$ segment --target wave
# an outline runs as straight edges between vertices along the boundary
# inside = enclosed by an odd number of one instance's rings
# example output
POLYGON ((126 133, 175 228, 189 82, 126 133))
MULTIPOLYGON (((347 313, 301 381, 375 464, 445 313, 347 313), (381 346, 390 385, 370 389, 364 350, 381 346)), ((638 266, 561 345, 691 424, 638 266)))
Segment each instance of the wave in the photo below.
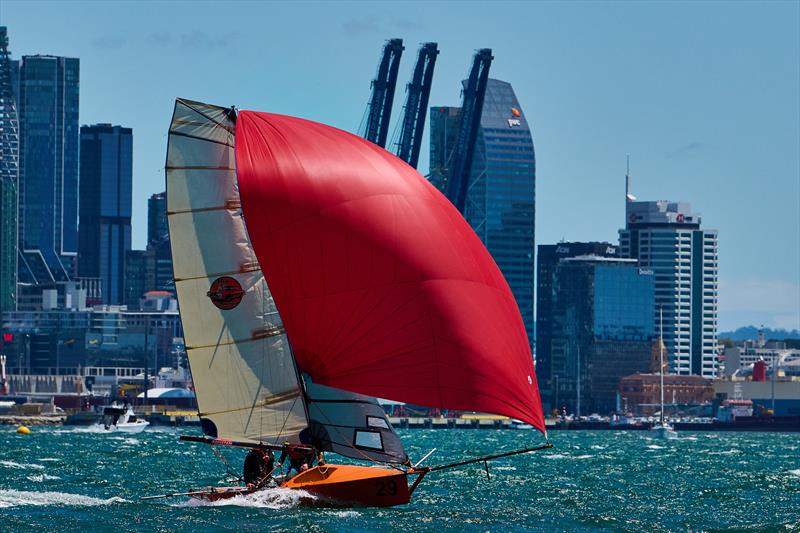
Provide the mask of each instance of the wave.
POLYGON ((214 502, 209 502, 192 498, 175 506, 182 507, 211 506, 215 507, 230 506, 259 508, 276 509, 285 509, 295 507, 306 504, 312 503, 319 498, 305 491, 297 489, 277 488, 269 488, 249 494, 237 496, 229 499, 221 500, 214 502))
POLYGON ((47 474, 35 474, 27 477, 27 479, 31 481, 38 482, 42 482, 46 480, 56 480, 61 479, 60 477, 47 474))
POLYGON ((45 468, 43 465, 35 464, 18 463, 13 461, 0 460, 0 466, 4 466, 9 468, 20 469, 35 469, 40 470, 45 468))
POLYGON ((646 446, 646 448, 654 450, 665 449, 665 448, 666 447, 653 444, 649 444, 651 445, 646 446))
POLYGON ((20 506, 46 506, 55 505, 78 506, 95 506, 106 505, 127 501, 118 497, 114 497, 107 499, 102 499, 76 494, 57 492, 39 492, 8 490, 0 490, 0 508, 8 508, 20 506))
POLYGON ((800 469, 796 469, 794 470, 789 470, 788 473, 794 475, 798 477, 800 477, 800 469))
POLYGON ((555 454, 550 454, 542 456, 548 459, 588 459, 594 457, 588 454, 578 455, 570 455, 557 453, 555 454))

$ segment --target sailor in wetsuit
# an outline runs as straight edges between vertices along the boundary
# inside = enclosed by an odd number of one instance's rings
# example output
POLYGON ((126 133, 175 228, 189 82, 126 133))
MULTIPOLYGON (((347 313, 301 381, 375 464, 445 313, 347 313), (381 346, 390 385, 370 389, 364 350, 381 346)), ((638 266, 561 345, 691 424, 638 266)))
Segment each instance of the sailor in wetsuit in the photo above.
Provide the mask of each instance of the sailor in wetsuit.
POLYGON ((260 487, 266 484, 273 470, 274 458, 272 451, 264 448, 252 448, 246 457, 244 462, 243 475, 244 482, 249 486, 260 487))
MULTIPOLYGON (((284 442, 285 447, 275 467, 280 467, 288 457, 289 461, 289 466, 286 472, 286 478, 289 479, 292 470, 295 470, 298 474, 306 470, 312 466, 315 458, 314 448, 304 448, 294 447, 288 442, 284 442)), ((316 459, 320 465, 324 464, 324 459, 321 451, 316 453, 316 459)))

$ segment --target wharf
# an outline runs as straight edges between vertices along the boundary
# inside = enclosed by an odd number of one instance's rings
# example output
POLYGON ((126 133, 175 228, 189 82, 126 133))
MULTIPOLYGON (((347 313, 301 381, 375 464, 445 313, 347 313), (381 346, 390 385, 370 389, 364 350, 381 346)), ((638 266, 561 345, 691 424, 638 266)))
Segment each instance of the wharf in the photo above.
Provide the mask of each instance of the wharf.
POLYGON ((31 426, 60 425, 64 423, 66 416, 64 415, 0 415, 0 425, 31 426))

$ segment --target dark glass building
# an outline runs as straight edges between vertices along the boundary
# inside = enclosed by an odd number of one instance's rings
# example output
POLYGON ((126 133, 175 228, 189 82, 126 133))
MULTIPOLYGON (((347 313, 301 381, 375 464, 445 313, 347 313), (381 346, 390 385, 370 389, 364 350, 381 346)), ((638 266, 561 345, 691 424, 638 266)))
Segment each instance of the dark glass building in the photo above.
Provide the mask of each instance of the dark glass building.
POLYGON ((21 253, 18 267, 20 281, 34 284, 68 280, 75 276, 75 263, 78 247, 79 111, 79 59, 37 55, 23 56, 19 71, 19 91, 18 108, 20 130, 19 207, 19 246, 21 253))
MULTIPOLYGON (((528 123, 510 83, 489 78, 481 119, 481 126, 476 143, 464 215, 487 248, 503 273, 515 297, 524 321, 529 341, 534 342, 534 230, 535 202, 535 158, 533 142, 528 123)), ((448 107, 432 107, 431 112, 431 135, 430 180, 438 189, 443 189, 459 128, 461 113, 460 108, 448 107)))
POLYGON ((576 414, 609 413, 615 409, 619 378, 649 369, 654 329, 652 319, 655 285, 652 271, 639 268, 634 259, 617 259, 586 255, 559 260, 553 276, 551 363, 553 405, 576 414))
POLYGON ((101 293, 104 304, 122 304, 125 300, 125 255, 131 248, 132 171, 132 129, 104 124, 81 127, 80 202, 79 255, 78 270, 81 277, 99 278, 103 281, 101 293))
POLYGON ((618 257, 618 247, 606 242, 562 242, 557 244, 539 245, 537 251, 537 261, 536 322, 536 338, 535 347, 537 379, 543 403, 547 409, 552 406, 551 351, 552 329, 553 276, 557 265, 562 259, 585 255, 592 255, 602 257, 618 257))
POLYGON ((153 245, 169 237, 169 232, 167 224, 166 205, 166 192, 160 192, 152 195, 148 200, 148 245, 153 245))
POLYGON ((16 101, 16 82, 18 71, 17 61, 12 61, 8 47, 9 42, 6 27, 0 25, 0 312, 16 310, 17 256, 17 209, 18 201, 17 188, 19 164, 19 128, 16 101))

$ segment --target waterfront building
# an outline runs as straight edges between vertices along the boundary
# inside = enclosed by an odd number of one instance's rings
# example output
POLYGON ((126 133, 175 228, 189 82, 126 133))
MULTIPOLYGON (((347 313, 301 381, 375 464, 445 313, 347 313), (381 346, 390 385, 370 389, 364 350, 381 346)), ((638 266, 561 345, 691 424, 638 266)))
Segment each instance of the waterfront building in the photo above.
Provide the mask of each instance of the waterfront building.
POLYGON ((132 129, 105 123, 81 127, 79 256, 78 272, 81 277, 96 277, 102 279, 102 304, 122 304, 125 299, 124 285, 126 252, 131 249, 132 171, 132 129))
POLYGON ((663 310, 664 340, 670 367, 673 373, 701 375, 711 379, 717 374, 717 332, 718 266, 717 231, 701 229, 701 215, 692 211, 689 203, 662 201, 634 201, 627 194, 626 203, 626 228, 619 232, 621 256, 638 259, 640 267, 652 270, 655 274, 656 286, 656 305, 652 320, 657 327, 659 320, 659 309, 663 310))
MULTIPOLYGON (((651 416, 660 411, 661 387, 660 389, 661 376, 657 373, 638 373, 631 375, 625 376, 619 380, 619 401, 621 410, 637 415, 651 416)), ((664 388, 665 410, 667 414, 678 412, 683 409, 710 403, 715 397, 714 387, 711 379, 695 375, 686 375, 666 374, 664 378, 664 388)))
POLYGON ((125 297, 124 304, 130 309, 137 309, 141 298, 147 289, 146 268, 146 250, 130 250, 126 253, 125 270, 125 297))
POLYGON ((19 72, 19 89, 18 110, 20 130, 19 150, 20 154, 18 189, 19 201, 19 247, 21 252, 18 268, 19 281, 30 283, 46 283, 69 280, 75 276, 75 264, 78 246, 79 110, 79 59, 36 54, 22 57, 19 72))
POLYGON ((557 244, 541 245, 537 246, 537 262, 536 321, 535 350, 537 381, 544 406, 548 409, 553 406, 551 356, 552 325, 553 275, 560 260, 566 258, 584 255, 592 255, 602 257, 618 257, 618 246, 605 242, 561 242, 557 244))
POLYGON ((9 374, 62 374, 74 372, 77 367, 96 366, 125 367, 144 367, 147 354, 147 365, 152 371, 163 366, 172 366, 175 359, 174 339, 183 337, 181 321, 175 304, 160 310, 140 311, 130 311, 120 306, 99 306, 89 309, 46 309, 34 311, 20 311, 3 313, 2 330, 10 339, 3 347, 8 359, 9 374))
POLYGON ((169 238, 169 232, 167 224, 166 205, 166 192, 152 194, 148 201, 148 237, 147 241, 148 245, 156 244, 164 240, 169 238))
POLYGON ((626 375, 647 370, 650 364, 651 344, 654 334, 652 318, 654 303, 654 277, 652 272, 638 267, 635 260, 586 255, 562 259, 557 264, 553 278, 551 361, 551 380, 553 384, 553 405, 579 415, 593 413, 610 413, 615 409, 619 379, 626 375))
MULTIPOLYGON (((503 273, 514 295, 524 321, 529 342, 534 343, 534 274, 535 152, 529 124, 510 83, 489 78, 481 118, 481 125, 476 142, 465 208, 463 215, 478 235, 503 273)), ((460 107, 433 107, 430 112, 431 120, 430 180, 440 191, 444 189, 450 160, 458 133, 461 116, 460 107)))
POLYGON ((11 60, 8 46, 9 42, 6 26, 0 26, 0 312, 16 310, 17 256, 17 218, 19 155, 19 126, 16 101, 18 62, 11 60))

